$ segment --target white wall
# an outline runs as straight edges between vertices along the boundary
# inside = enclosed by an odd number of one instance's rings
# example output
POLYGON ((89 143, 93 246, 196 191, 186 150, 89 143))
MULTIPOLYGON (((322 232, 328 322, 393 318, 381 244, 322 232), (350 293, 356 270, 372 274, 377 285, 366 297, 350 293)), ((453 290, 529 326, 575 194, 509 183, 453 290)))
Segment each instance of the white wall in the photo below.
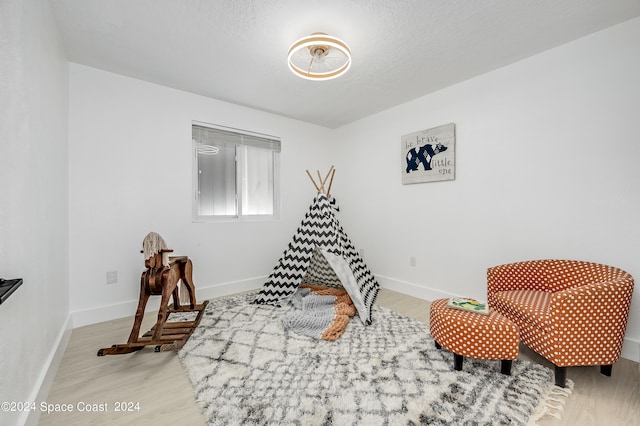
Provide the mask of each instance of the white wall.
MULTIPOLYGON (((67 178, 68 66, 47 2, 33 1, 3 0, 0 7, 0 278, 23 278, 24 284, 0 306, 0 402, 35 401, 40 387, 46 388, 45 376, 50 364, 54 362, 54 350, 63 338, 69 311, 68 264, 68 185, 67 178)), ((21 423, 26 419, 27 412, 1 412, 0 423, 6 425, 21 423)))
POLYGON ((71 63, 70 68, 70 258, 71 308, 76 326, 134 314, 139 292, 140 273, 144 270, 144 260, 140 252, 143 237, 151 230, 160 233, 175 253, 188 255, 194 261, 194 280, 199 297, 212 297, 260 287, 285 248, 315 193, 304 169, 328 169, 330 162, 331 131, 324 128, 71 63), (278 136, 282 139, 281 170, 283 215, 279 221, 243 223, 192 223, 192 166, 191 121, 196 120, 278 136), (106 285, 106 271, 118 271, 119 283, 106 285))
MULTIPOLYGON (((281 254, 314 193, 303 170, 326 169, 332 163, 338 168, 333 190, 342 208, 341 221, 356 246, 364 250, 364 258, 384 286, 429 299, 456 294, 486 298, 486 267, 502 263, 535 258, 572 258, 615 265, 640 278, 637 256, 640 228, 634 214, 640 205, 640 172, 634 163, 640 151, 633 125, 639 120, 640 20, 637 19, 397 107, 334 131, 74 64, 71 68, 70 113, 70 218, 71 308, 76 326, 127 315, 134 311, 142 262, 139 251, 142 238, 151 230, 160 232, 175 250, 193 258, 196 285, 201 296, 208 297, 259 287, 281 254), (191 223, 191 119, 281 136, 282 140, 283 217, 279 222, 237 223, 191 223), (457 125, 456 181, 402 186, 400 176, 399 144, 401 135, 452 122, 457 125), (120 283, 106 286, 105 272, 117 269, 120 283), (411 256, 417 259, 416 267, 408 265, 411 256)), ((640 336, 640 298, 634 297, 623 356, 638 360, 640 336)))
MULTIPOLYGON (((484 297, 486 267, 499 263, 545 257, 575 258, 617 265, 640 279, 639 246, 640 169, 635 165, 640 149, 635 128, 640 118, 640 23, 637 19, 349 125, 334 131, 77 65, 67 65, 47 2, 7 0, 0 3, 0 214, 0 277, 22 277, 26 283, 0 307, 0 401, 33 401, 46 382, 46 372, 66 334, 70 309, 76 326, 133 313, 143 261, 138 249, 147 231, 159 231, 178 253, 188 254, 195 262, 194 277, 200 293, 207 297, 258 286, 283 251, 314 193, 303 171, 338 166, 333 192, 342 206, 341 222, 383 285, 428 298, 453 294, 484 297), (191 223, 190 120, 199 120, 281 136, 283 142, 282 165, 283 216, 278 222, 236 223, 191 223), (457 125, 457 174, 456 181, 406 186, 400 184, 399 136, 450 122, 457 125), (106 286, 105 272, 117 269, 120 283, 106 286), (417 266, 409 267, 409 256, 417 257, 417 266)), ((636 291, 627 333, 626 356, 637 360, 640 337, 640 299, 636 291)), ((2 413, 2 424, 15 424, 25 419, 18 413, 2 413)))
MULTIPOLYGON (((550 258, 580 259, 614 265, 628 271, 640 281, 640 181, 638 125, 640 121, 640 18, 620 25, 348 125, 336 131, 339 144, 339 192, 343 214, 342 223, 356 245, 363 249, 366 262, 385 286, 429 299, 453 294, 486 298, 486 270, 489 266, 525 259, 550 258), (401 185, 400 136, 451 122, 456 123, 456 181, 408 185, 401 185), (417 266, 410 267, 411 255, 417 258, 417 266)), ((623 355, 637 361, 640 338, 640 289, 635 291, 623 355)))

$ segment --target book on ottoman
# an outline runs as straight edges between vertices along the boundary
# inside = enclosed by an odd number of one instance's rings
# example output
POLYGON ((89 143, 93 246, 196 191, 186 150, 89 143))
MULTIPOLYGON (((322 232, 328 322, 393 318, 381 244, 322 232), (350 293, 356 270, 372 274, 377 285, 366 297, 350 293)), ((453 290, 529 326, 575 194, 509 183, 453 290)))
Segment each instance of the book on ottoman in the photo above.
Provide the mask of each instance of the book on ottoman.
POLYGON ((457 309, 470 312, 478 313, 484 315, 489 315, 489 308, 487 303, 481 302, 471 298, 449 298, 447 305, 448 308, 457 309))

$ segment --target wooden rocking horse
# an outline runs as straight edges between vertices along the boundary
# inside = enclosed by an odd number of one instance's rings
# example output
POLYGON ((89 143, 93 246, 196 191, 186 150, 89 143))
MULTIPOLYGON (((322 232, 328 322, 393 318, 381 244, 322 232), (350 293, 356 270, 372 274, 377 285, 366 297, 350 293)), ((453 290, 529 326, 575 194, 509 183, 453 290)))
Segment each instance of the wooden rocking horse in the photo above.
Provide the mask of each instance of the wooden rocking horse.
POLYGON ((199 323, 208 301, 196 305, 195 287, 192 278, 192 261, 186 256, 168 257, 173 250, 167 249, 162 237, 153 232, 148 234, 143 243, 146 270, 141 275, 140 297, 133 326, 127 343, 114 345, 109 348, 103 348, 98 351, 97 356, 124 354, 140 350, 147 346, 154 345, 156 352, 181 349, 187 341, 199 323), (152 329, 140 337, 139 334, 146 304, 151 295, 161 295, 161 300, 157 320, 152 329), (172 313, 196 313, 195 319, 186 321, 166 321, 172 313), (178 286, 179 281, 183 283, 182 300, 186 299, 185 290, 188 294, 188 300, 181 304, 178 286), (173 297, 173 307, 168 306, 170 297, 173 297))

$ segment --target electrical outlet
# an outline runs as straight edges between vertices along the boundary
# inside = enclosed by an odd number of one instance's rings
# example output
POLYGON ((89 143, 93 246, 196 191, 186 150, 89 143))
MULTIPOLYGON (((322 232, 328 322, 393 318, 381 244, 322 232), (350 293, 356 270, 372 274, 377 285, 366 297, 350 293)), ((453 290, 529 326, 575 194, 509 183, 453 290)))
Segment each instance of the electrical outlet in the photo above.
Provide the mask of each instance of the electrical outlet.
POLYGON ((114 284, 118 282, 117 271, 109 271, 107 272, 106 273, 106 283, 109 284, 114 284))
POLYGON ((415 267, 416 265, 416 257, 412 256, 410 258, 410 266, 411 266, 415 267))

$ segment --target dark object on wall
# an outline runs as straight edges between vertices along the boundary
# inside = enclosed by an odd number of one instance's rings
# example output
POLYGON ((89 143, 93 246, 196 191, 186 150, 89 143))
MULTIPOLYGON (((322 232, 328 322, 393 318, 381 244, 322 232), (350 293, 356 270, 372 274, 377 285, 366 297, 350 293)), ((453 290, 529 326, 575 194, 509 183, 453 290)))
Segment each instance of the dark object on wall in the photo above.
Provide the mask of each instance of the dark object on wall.
POLYGON ((23 279, 4 279, 0 278, 0 304, 5 302, 8 297, 23 283, 23 279))
POLYGON ((401 164, 402 184, 409 184, 453 180, 455 179, 455 123, 444 125, 401 136, 401 164))

